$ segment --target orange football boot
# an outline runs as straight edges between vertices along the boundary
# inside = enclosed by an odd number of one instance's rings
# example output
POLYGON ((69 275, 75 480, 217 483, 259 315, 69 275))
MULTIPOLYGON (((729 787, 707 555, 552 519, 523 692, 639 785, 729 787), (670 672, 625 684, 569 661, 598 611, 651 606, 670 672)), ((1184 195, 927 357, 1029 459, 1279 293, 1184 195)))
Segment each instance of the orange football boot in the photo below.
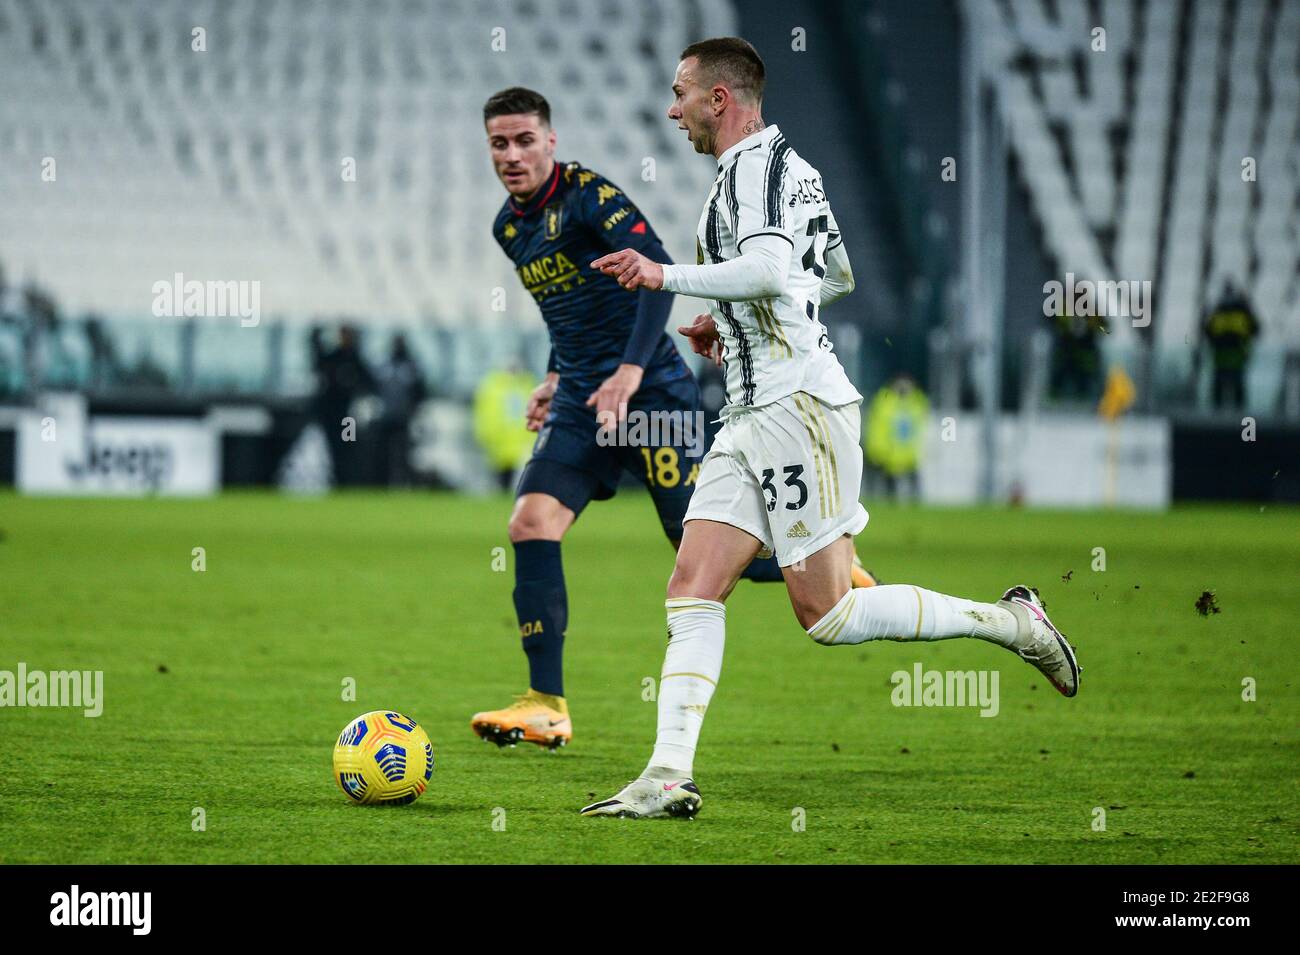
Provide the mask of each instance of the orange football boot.
POLYGON ((485 741, 491 741, 500 746, 514 746, 520 742, 528 742, 554 750, 567 745, 572 737, 572 727, 566 701, 563 697, 540 693, 530 688, 526 693, 516 698, 514 703, 500 710, 480 712, 471 717, 472 730, 485 741))
POLYGON ((855 553, 851 570, 851 582, 853 588, 866 588, 875 586, 881 582, 873 573, 865 568, 860 559, 855 553))

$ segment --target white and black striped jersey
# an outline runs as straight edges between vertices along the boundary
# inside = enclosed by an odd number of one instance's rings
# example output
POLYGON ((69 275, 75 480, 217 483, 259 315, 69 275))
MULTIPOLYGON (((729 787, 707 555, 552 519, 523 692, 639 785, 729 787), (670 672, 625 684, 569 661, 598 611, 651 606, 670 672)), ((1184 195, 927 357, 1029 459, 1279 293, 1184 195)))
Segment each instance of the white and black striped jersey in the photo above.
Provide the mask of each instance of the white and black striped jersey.
POLYGON ((779 236, 793 246, 785 292, 780 297, 742 301, 711 301, 710 309, 724 344, 724 374, 727 399, 724 416, 743 408, 759 407, 801 391, 834 406, 862 400, 837 359, 819 315, 819 297, 826 268, 826 252, 842 241, 817 170, 799 156, 774 124, 736 143, 719 158, 719 170, 697 229, 697 258, 700 264, 715 264, 739 257, 745 242, 760 235, 779 236))

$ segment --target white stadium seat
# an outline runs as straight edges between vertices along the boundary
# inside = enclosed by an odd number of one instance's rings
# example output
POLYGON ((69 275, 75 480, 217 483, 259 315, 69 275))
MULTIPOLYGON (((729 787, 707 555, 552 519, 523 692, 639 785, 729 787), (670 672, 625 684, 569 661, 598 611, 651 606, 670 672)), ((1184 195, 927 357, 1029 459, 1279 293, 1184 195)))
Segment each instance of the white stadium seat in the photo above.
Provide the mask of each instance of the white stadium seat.
POLYGON ((999 37, 995 54, 984 61, 985 74, 998 93, 1009 136, 1052 258, 1061 272, 1121 279, 1161 279, 1155 291, 1155 336, 1160 345, 1195 343, 1202 317, 1229 277, 1247 290, 1259 314, 1265 339, 1300 347, 1300 136, 1300 4, 1283 0, 1199 0, 1185 8, 1193 20, 1180 30, 1178 3, 1104 0, 1099 23, 1093 23, 1087 5, 1039 0, 967 0, 966 11, 999 37), (1106 51, 1093 51, 1091 29, 1106 27, 1106 51), (1051 123, 1064 129, 1069 163, 1049 130, 1051 123), (1123 55, 1134 50, 1132 83, 1125 83, 1123 55), (1243 181, 1243 158, 1255 160, 1256 180, 1243 181), (1011 60, 1031 63, 1029 70, 1007 68, 1011 60), (1116 163, 1112 143, 1126 151, 1116 163))
POLYGON ((34 280, 51 290, 67 312, 148 317, 154 282, 180 271, 191 278, 258 279, 277 316, 298 321, 349 314, 397 323, 536 322, 536 312, 521 293, 505 316, 490 311, 491 289, 519 287, 488 228, 503 199, 484 146, 480 107, 490 93, 505 85, 535 85, 550 97, 561 138, 559 158, 582 160, 627 188, 661 229, 674 256, 694 257, 690 234, 711 178, 708 165, 662 151, 671 66, 692 22, 715 35, 735 30, 730 4, 701 0, 663 0, 633 16, 612 16, 602 0, 475 0, 263 3, 239 0, 161 4, 148 0, 0 0, 0 187, 0 262, 15 281, 34 280), (57 160, 57 182, 40 185, 41 159, 57 160), (657 159, 657 181, 641 182, 642 157, 657 159), (341 181, 342 157, 356 158, 357 182, 341 181), (191 51, 191 29, 206 29, 206 52, 191 51), (506 52, 491 48, 494 27, 505 29, 506 52))

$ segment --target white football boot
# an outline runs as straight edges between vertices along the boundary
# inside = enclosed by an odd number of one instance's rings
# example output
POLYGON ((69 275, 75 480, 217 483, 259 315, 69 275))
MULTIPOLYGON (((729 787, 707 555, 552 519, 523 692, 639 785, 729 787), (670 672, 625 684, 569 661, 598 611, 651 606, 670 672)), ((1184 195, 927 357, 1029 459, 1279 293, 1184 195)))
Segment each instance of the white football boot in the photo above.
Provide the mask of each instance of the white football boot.
POLYGON ((1019 623, 1020 632, 1017 645, 1011 648, 1025 660, 1033 665, 1066 697, 1073 697, 1078 693, 1080 669, 1073 649, 1047 617, 1041 599, 1030 587, 1019 585, 1008 590, 997 604, 1011 611, 1019 623))
POLYGON ((699 812, 702 802, 699 790, 693 780, 676 776, 670 772, 658 773, 652 769, 645 775, 633 780, 613 797, 584 807, 580 812, 583 816, 609 816, 634 819, 671 817, 691 819, 699 812))

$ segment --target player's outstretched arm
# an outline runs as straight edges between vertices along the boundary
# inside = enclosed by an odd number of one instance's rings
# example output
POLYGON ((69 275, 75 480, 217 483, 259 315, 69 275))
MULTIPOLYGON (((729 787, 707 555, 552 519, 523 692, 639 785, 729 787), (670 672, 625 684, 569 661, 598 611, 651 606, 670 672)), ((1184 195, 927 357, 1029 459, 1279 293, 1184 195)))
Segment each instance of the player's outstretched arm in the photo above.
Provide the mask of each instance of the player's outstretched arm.
MULTIPOLYGON (((625 419, 628 404, 639 389, 645 370, 663 333, 672 305, 672 295, 654 295, 656 289, 643 284, 638 291, 637 312, 633 328, 625 347, 622 361, 616 370, 587 400, 587 407, 595 407, 598 421, 613 423, 625 419)), ((650 237, 636 254, 662 266, 673 261, 656 238, 650 237)))
MULTIPOLYGON (((674 264, 663 267, 661 285, 666 290, 712 300, 738 302, 778 298, 786 294, 795 242, 796 214, 788 211, 789 176, 769 181, 769 156, 747 150, 739 155, 729 174, 728 202, 719 202, 716 194, 712 200, 736 239, 735 255, 725 260, 708 264, 674 264)), ((719 249, 710 249, 711 258, 720 258, 719 249)))
POLYGON ((663 286, 663 266, 634 249, 629 248, 613 252, 592 261, 591 266, 604 274, 615 278, 623 288, 630 290, 644 288, 653 291, 661 290, 663 286))
POLYGON ((744 240, 738 257, 721 263, 702 265, 673 264, 661 265, 629 248, 600 258, 591 263, 593 267, 615 278, 626 289, 645 288, 670 291, 701 298, 725 301, 744 301, 778 297, 785 293, 792 249, 791 240, 781 235, 759 234, 744 240))

